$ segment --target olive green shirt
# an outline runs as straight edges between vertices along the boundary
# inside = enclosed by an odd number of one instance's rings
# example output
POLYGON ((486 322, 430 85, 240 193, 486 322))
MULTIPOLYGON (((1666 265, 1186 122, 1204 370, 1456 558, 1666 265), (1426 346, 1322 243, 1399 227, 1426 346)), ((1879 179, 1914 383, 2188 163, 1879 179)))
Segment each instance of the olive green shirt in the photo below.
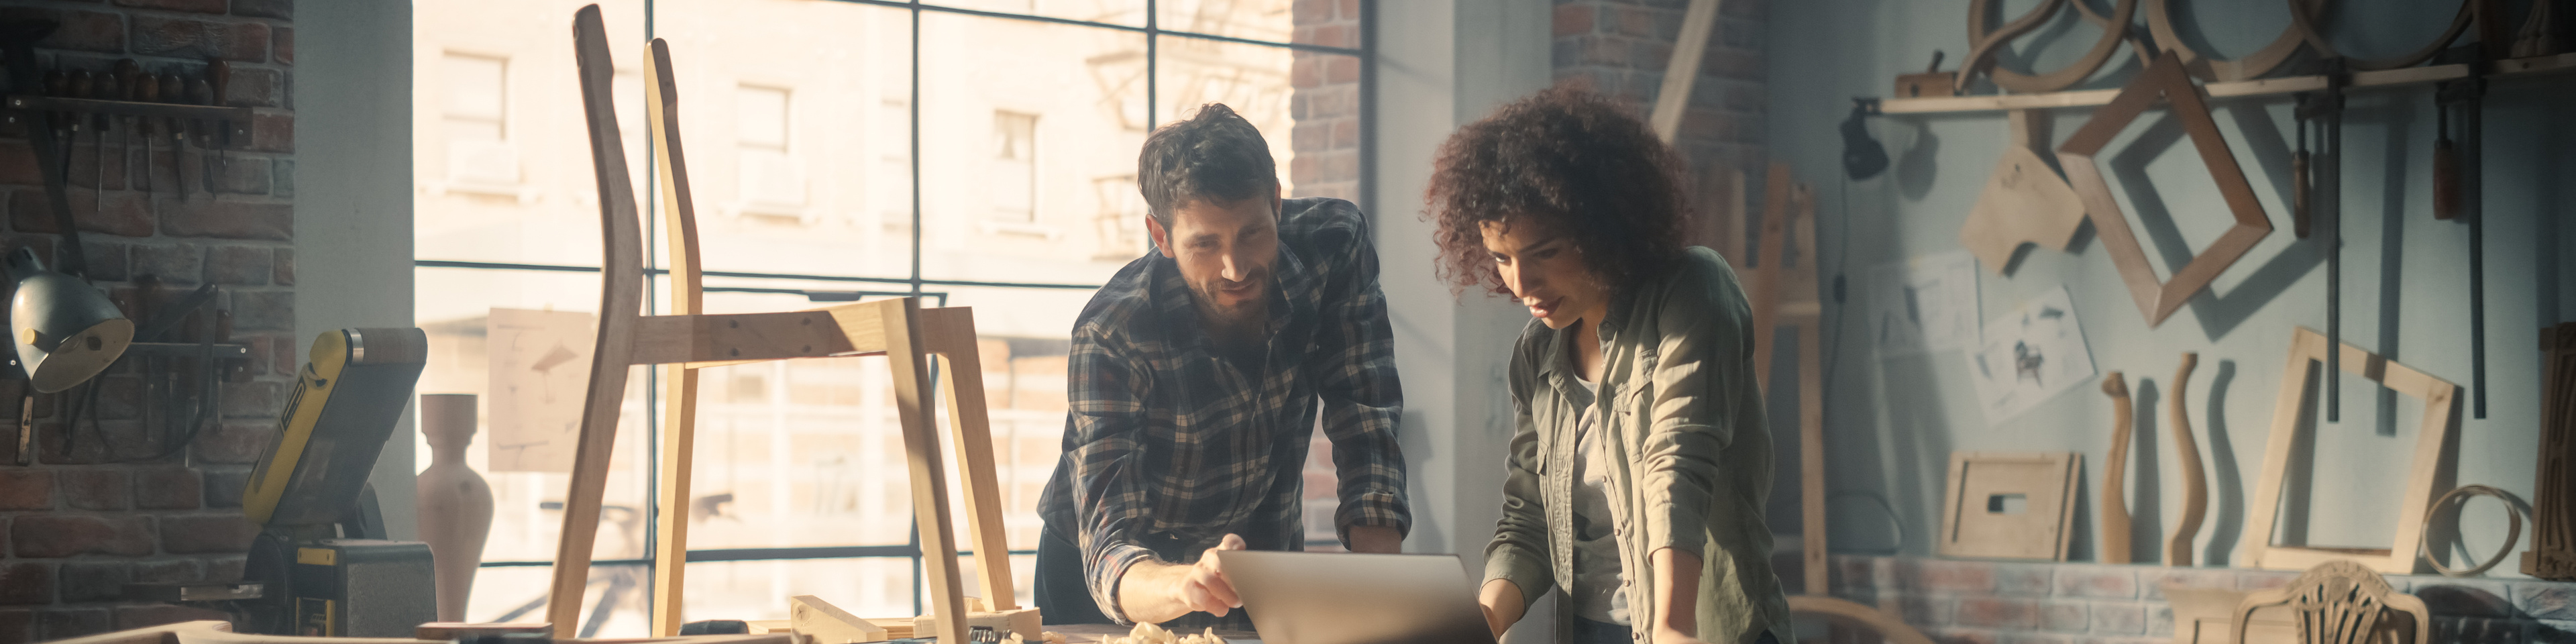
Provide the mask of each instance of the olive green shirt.
MULTIPOLYGON (((1761 393, 1756 385, 1748 304, 1738 280, 1723 258, 1707 248, 1692 247, 1674 270, 1616 292, 1598 328, 1605 362, 1598 396, 1586 395, 1569 357, 1572 330, 1551 330, 1534 319, 1517 342, 1508 377, 1518 422, 1510 447, 1502 517, 1486 552, 1486 578, 1511 580, 1529 602, 1573 579, 1573 495, 1577 425, 1585 402, 1604 419, 1601 429, 1619 559, 1629 571, 1649 571, 1651 554, 1667 547, 1700 554, 1697 636, 1713 644, 1752 644, 1767 630, 1781 642, 1794 642, 1786 596, 1770 564, 1773 540, 1762 514, 1773 476, 1772 449, 1761 393)), ((1651 574, 1631 574, 1626 592, 1633 630, 1642 641, 1662 619, 1654 601, 1651 574)))

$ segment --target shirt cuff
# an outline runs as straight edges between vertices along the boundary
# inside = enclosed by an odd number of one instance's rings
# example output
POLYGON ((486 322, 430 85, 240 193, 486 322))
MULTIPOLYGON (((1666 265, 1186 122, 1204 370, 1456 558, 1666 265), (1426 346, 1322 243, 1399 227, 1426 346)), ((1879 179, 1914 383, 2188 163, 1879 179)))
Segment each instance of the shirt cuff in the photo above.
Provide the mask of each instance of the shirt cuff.
POLYGON ((1132 544, 1118 544, 1109 547, 1095 567, 1095 576, 1091 585, 1095 600, 1104 615, 1120 625, 1132 625, 1133 621, 1126 617, 1119 599, 1120 584, 1126 572, 1136 563, 1156 559, 1156 555, 1149 549, 1132 544))
POLYGON ((1339 506, 1336 511, 1337 536, 1346 547, 1350 540, 1349 528, 1360 526, 1390 526, 1396 528, 1400 538, 1409 536, 1410 514, 1401 495, 1382 492, 1370 492, 1361 494, 1339 506))
POLYGON ((1524 610, 1541 596, 1545 595, 1553 584, 1547 562, 1539 558, 1526 556, 1515 550, 1505 549, 1489 553, 1483 582, 1479 582, 1479 588, 1493 580, 1500 579, 1512 582, 1521 593, 1524 610))

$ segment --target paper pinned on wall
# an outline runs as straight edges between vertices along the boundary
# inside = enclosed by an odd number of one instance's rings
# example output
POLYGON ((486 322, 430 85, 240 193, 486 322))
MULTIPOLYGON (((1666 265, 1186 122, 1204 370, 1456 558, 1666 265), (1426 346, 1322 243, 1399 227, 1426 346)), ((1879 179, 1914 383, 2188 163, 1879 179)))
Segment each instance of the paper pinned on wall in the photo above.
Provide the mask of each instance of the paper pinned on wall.
POLYGON ((1974 347, 1979 343, 1978 280, 1975 256, 1965 252, 1953 252, 1882 264, 1875 269, 1868 319, 1873 337, 1882 357, 1974 347))
POLYGON ((1967 355, 1969 370, 1989 422, 2002 422, 2022 414, 2045 400, 2088 380, 2097 373, 2067 289, 2063 285, 2017 306, 2011 313, 1988 321, 1983 330, 1983 343, 1967 355))
POLYGON ((598 324, 591 313, 493 308, 487 319, 489 422, 489 462, 491 471, 571 472, 598 324))

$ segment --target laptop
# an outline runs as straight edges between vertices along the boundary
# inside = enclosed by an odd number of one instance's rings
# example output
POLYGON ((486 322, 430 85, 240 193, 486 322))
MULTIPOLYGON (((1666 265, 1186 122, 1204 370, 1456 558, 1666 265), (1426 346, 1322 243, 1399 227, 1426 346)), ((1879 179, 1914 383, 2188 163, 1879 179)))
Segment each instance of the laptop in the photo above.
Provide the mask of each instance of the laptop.
POLYGON ((1264 644, 1495 644, 1459 555, 1361 554, 1231 550, 1215 554, 1250 615, 1264 644))

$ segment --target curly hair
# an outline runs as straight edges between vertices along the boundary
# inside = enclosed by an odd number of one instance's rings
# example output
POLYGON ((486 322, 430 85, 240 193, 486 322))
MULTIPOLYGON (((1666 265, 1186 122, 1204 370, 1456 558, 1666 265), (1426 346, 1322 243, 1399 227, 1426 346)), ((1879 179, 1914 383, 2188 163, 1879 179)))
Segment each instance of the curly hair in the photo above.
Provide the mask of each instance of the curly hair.
POLYGON ((1427 194, 1426 217, 1437 224, 1438 272, 1457 295, 1477 285, 1502 296, 1511 295, 1483 245, 1482 224, 1538 225, 1541 231, 1570 238, 1588 266, 1616 289, 1667 270, 1684 255, 1686 201, 1681 157, 1631 111, 1587 91, 1562 87, 1546 90, 1502 107, 1486 118, 1460 128, 1439 149, 1427 194))

